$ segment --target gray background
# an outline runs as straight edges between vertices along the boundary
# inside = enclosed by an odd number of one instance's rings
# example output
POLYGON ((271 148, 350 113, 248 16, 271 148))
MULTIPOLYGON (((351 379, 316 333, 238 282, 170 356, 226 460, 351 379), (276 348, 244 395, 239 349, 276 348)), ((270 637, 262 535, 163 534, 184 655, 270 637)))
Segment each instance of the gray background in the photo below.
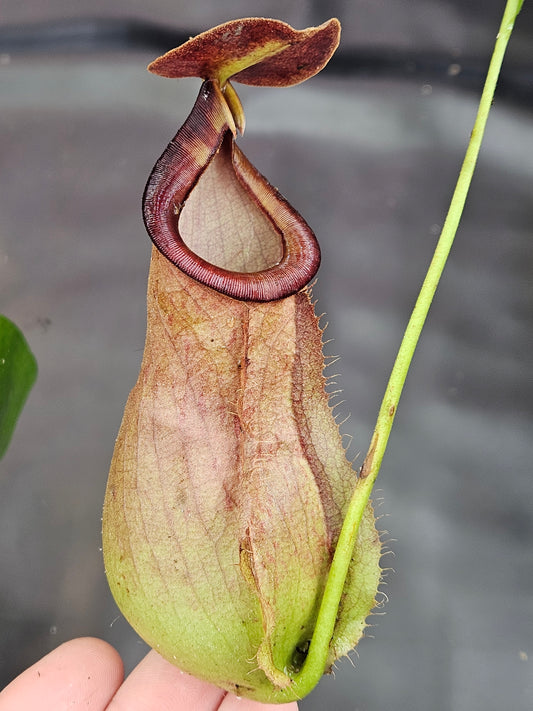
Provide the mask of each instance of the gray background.
MULTIPOLYGON (((117 611, 106 586, 100 553, 100 515, 108 466, 125 399, 136 378, 144 341, 146 280, 150 245, 140 218, 139 198, 152 165, 189 110, 200 82, 173 82, 151 76, 143 69, 157 52, 50 53, 0 56, 0 309, 22 327, 38 359, 40 373, 7 455, 0 465, 0 680, 2 684, 60 642, 76 635, 99 635, 118 647, 130 668, 147 650, 117 611)), ((531 398, 533 120, 531 110, 497 99, 460 232, 413 365, 379 481, 380 522, 393 553, 384 562, 393 569, 383 588, 390 600, 351 660, 346 660, 301 705, 302 709, 485 711, 507 708, 520 711, 533 708, 533 505, 531 398)), ((441 226, 475 114, 476 96, 429 80, 341 79, 325 75, 291 90, 240 89, 249 127, 241 145, 249 157, 307 219, 321 240, 324 257, 315 294, 330 323, 328 352, 342 354, 339 370, 349 419, 342 429, 353 437, 350 453, 365 452, 393 357, 441 226)), ((92 16, 143 18, 198 31, 237 16, 276 16, 301 29, 337 14, 343 24, 343 46, 443 50, 460 59, 470 52, 488 61, 504 0, 360 0, 331 2, 134 0, 1 1, 0 20, 7 23, 92 16)), ((530 60, 532 14, 527 2, 508 55, 508 64, 530 60)))

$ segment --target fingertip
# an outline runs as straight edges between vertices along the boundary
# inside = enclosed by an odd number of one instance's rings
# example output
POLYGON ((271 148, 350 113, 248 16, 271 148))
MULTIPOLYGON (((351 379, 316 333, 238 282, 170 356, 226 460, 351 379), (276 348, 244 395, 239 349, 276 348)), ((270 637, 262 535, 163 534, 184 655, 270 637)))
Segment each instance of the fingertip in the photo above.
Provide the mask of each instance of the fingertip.
POLYGON ((117 650, 109 643, 99 638, 89 637, 81 637, 66 641, 50 653, 53 654, 61 651, 70 654, 82 654, 87 657, 96 659, 100 663, 104 663, 120 669, 120 674, 123 675, 123 662, 117 650))
POLYGON ((0 711, 21 711, 32 708, 38 708, 42 711, 55 711, 59 708, 66 708, 76 704, 90 711, 102 711, 107 705, 121 683, 123 678, 123 663, 117 651, 110 645, 102 640, 86 637, 65 642, 26 670, 7 686, 0 694, 0 711))
POLYGON ((200 711, 206 711, 210 709, 218 709, 225 692, 209 683, 197 679, 187 674, 165 660, 156 652, 152 649, 130 674, 113 699, 111 707, 114 711, 129 711, 135 707, 141 708, 145 711, 181 711, 185 709, 194 709, 200 711))
POLYGON ((299 711, 296 702, 282 705, 276 704, 265 704, 235 696, 207 682, 198 679, 182 671, 164 659, 152 649, 132 672, 118 691, 110 707, 115 711, 130 711, 136 705, 144 711, 183 711, 183 709, 195 709, 195 711, 208 711, 216 709, 218 711, 299 711))
POLYGON ((298 706, 296 702, 291 702, 287 704, 266 704, 255 701, 234 696, 233 694, 227 694, 219 708, 219 711, 298 711, 298 706))

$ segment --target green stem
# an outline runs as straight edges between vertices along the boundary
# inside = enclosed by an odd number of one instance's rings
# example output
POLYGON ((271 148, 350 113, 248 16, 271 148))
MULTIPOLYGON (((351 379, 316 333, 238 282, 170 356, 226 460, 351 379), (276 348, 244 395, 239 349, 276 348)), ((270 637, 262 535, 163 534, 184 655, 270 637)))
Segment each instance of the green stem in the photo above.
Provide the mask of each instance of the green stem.
POLYGON ((316 685, 324 671, 334 630, 343 589, 360 523, 381 465, 408 370, 435 292, 452 246, 470 185, 504 55, 516 19, 524 0, 507 0, 500 29, 496 41, 473 130, 447 216, 431 262, 400 346, 382 402, 369 449, 343 523, 307 657, 302 669, 293 679, 296 695, 303 696, 316 685))

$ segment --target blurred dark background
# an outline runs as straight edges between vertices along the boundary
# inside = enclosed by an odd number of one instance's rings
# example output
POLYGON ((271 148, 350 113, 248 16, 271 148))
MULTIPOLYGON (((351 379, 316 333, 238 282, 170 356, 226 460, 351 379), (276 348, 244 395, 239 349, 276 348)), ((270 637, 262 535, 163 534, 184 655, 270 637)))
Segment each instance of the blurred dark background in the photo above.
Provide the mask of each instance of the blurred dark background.
MULTIPOLYGON (((289 90, 239 88, 247 116, 247 132, 240 145, 255 164, 307 219, 320 239, 324 257, 316 290, 319 310, 328 313, 328 352, 339 354, 351 453, 364 455, 396 349, 441 227, 471 129, 483 78, 503 10, 504 0, 341 0, 335 1, 163 0, 2 1, 0 17, 0 310, 22 327, 36 355, 41 370, 0 471, 0 686, 59 643, 76 635, 97 635, 117 646, 130 669, 147 650, 120 615, 105 585, 100 547, 100 517, 108 466, 126 397, 136 378, 144 341, 146 280, 150 247, 140 216, 140 197, 151 167, 192 106, 200 81, 168 81, 147 74, 145 64, 191 34, 237 16, 278 17, 301 29, 337 15, 343 24, 341 51, 329 70, 303 85, 289 90)), ((383 560, 391 569, 383 589, 390 599, 355 652, 301 704, 301 710, 487 711, 504 708, 523 711, 533 708, 533 433, 532 429, 533 107, 532 9, 527 1, 514 33, 462 225, 414 362, 378 484, 380 525, 393 553, 383 560)))

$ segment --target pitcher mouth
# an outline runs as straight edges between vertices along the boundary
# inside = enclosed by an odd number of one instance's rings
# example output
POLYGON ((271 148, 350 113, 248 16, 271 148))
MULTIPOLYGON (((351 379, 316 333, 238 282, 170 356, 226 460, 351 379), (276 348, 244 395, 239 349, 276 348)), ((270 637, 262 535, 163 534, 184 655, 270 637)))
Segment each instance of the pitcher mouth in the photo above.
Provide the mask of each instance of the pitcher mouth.
MULTIPOLYGON (((231 110, 217 81, 210 79, 203 83, 197 100, 188 118, 157 162, 148 180, 143 199, 143 217, 149 234, 156 247, 177 267, 193 279, 232 298, 248 301, 269 301, 284 298, 301 290, 313 279, 320 265, 320 249, 314 233, 301 216, 265 178, 251 164, 236 144, 231 110), (189 198, 216 158, 225 162, 225 170, 231 170, 242 190, 263 221, 266 217, 271 227, 267 245, 245 245, 258 253, 249 261, 260 266, 256 271, 242 270, 242 254, 234 260, 241 268, 232 269, 228 259, 216 265, 196 252, 180 230, 180 217, 185 209, 189 198), (270 265, 261 255, 265 252, 274 256, 270 265), (272 235, 280 242, 272 249, 272 235)), ((214 237, 218 240, 234 240, 241 246, 246 237, 238 233, 239 223, 232 225, 229 233, 221 232, 214 237)), ((195 210, 203 210, 201 201, 195 200, 195 210)), ((232 207, 229 203, 224 209, 231 213, 232 207)), ((225 185, 219 185, 219 190, 223 193, 225 185)), ((223 225, 225 219, 222 214, 220 220, 223 225)))

